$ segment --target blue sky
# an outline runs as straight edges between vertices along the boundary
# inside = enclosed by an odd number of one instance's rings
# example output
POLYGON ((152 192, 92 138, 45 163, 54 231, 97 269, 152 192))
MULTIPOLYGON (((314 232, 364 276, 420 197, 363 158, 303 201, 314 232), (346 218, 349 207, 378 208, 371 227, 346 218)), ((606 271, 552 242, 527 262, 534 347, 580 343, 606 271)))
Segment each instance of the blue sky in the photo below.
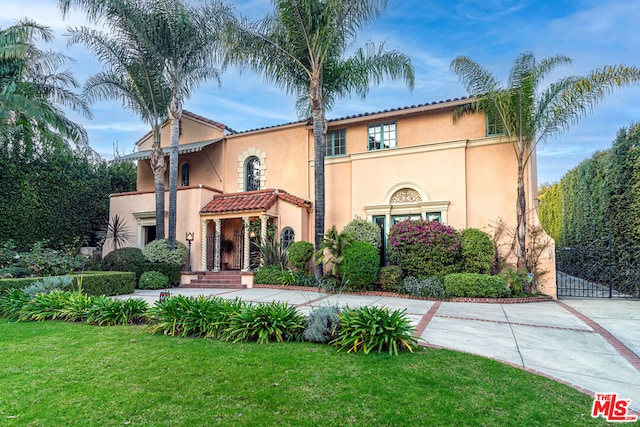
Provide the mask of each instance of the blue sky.
MULTIPOLYGON (((572 74, 585 74, 591 70, 612 64, 640 65, 640 3, 636 0, 470 0, 458 1, 436 0, 389 0, 385 14, 362 32, 353 46, 357 47, 372 39, 376 43, 384 41, 388 48, 399 50, 411 56, 416 72, 416 87, 411 93, 402 84, 389 81, 371 89, 365 101, 356 96, 338 101, 328 118, 466 96, 465 90, 449 68, 450 61, 459 55, 466 55, 488 68, 501 80, 505 80, 513 60, 523 51, 532 51, 538 59, 561 53, 573 59, 573 64, 559 68, 549 81, 572 74)), ((221 86, 211 83, 203 85, 185 105, 185 109, 223 123, 236 130, 245 130, 297 120, 294 98, 249 73, 230 69, 224 73, 221 86)), ((618 130, 640 119, 640 85, 612 92, 595 110, 568 131, 540 146, 538 152, 539 183, 558 181, 565 173, 598 150, 609 148, 618 130)), ((51 48, 65 52, 76 60, 69 67, 81 82, 100 69, 100 64, 81 46, 67 47, 64 35, 67 25, 84 25, 83 16, 75 11, 63 21, 54 0, 0 0, 0 27, 4 28, 21 18, 28 17, 55 30, 57 35, 51 48)), ((148 127, 115 101, 95 103, 92 107, 94 120, 69 115, 87 128, 92 147, 106 158, 112 158, 115 146, 122 155, 133 151, 135 141, 148 131, 148 127)), ((233 0, 236 11, 252 19, 259 19, 271 10, 271 0, 233 0)))

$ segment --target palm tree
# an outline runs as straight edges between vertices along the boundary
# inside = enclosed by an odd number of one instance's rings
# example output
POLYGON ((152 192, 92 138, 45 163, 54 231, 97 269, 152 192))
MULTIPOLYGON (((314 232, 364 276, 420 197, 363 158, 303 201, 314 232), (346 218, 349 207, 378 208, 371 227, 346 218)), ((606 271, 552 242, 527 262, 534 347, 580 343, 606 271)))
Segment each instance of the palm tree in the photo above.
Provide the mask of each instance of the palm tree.
POLYGON ((192 7, 185 0, 156 0, 153 11, 158 17, 159 24, 156 28, 154 50, 156 56, 162 61, 163 84, 170 89, 170 95, 167 112, 170 123, 169 211, 168 241, 170 249, 174 247, 176 238, 179 126, 182 115, 183 104, 200 85, 210 79, 220 82, 220 72, 215 66, 221 56, 222 42, 222 33, 226 23, 232 16, 231 9, 220 1, 212 0, 198 7, 192 7))
POLYGON ((566 130, 593 109, 604 96, 615 88, 631 84, 640 80, 640 69, 635 67, 607 66, 591 72, 585 76, 569 76, 542 87, 543 81, 557 66, 572 63, 569 57, 558 55, 537 61, 532 53, 524 52, 517 57, 511 68, 507 85, 503 86, 491 72, 464 55, 452 60, 451 68, 458 76, 473 99, 471 103, 454 111, 454 120, 466 113, 484 111, 488 117, 496 120, 507 139, 512 143, 517 161, 517 198, 516 209, 517 269, 529 269, 526 257, 527 205, 525 194, 524 175, 527 164, 539 143, 566 130))
MULTIPOLYGON (((394 79, 403 79, 412 90, 414 83, 414 73, 410 58, 394 50, 386 51, 383 44, 377 47, 372 42, 357 50, 351 57, 345 58, 345 54, 361 28, 379 16, 386 7, 387 0, 273 0, 275 13, 254 24, 243 21, 231 31, 232 40, 228 60, 255 71, 296 97, 299 112, 312 116, 314 145, 315 251, 320 250, 323 241, 325 212, 324 149, 324 137, 327 127, 325 112, 330 110, 337 98, 347 96, 354 92, 364 98, 371 82, 379 84, 386 75, 394 79)), ((314 271, 317 278, 322 277, 322 267, 318 262, 314 271)))
POLYGON ((88 117, 92 117, 87 105, 73 90, 80 86, 69 70, 58 71, 58 68, 70 62, 70 58, 58 52, 40 50, 36 45, 38 38, 48 43, 53 37, 51 30, 30 20, 24 20, 0 31, 0 140, 5 148, 29 157, 48 143, 71 142, 86 146, 87 138, 85 130, 79 125, 68 119, 60 106, 67 107, 88 117))
MULTIPOLYGON (((152 127, 153 143, 150 164, 154 175, 156 230, 156 239, 165 239, 164 221, 165 201, 164 180, 166 169, 165 157, 161 147, 161 128, 166 116, 169 97, 169 90, 164 84, 160 62, 154 55, 153 50, 158 20, 141 2, 123 1, 117 0, 102 4, 101 12, 108 28, 108 32, 84 27, 69 28, 69 43, 83 43, 105 65, 105 69, 89 78, 85 84, 84 93, 89 102, 113 99, 121 100, 124 107, 135 113, 152 127)), ((88 5, 88 16, 98 18, 91 14, 91 9, 88 5)))

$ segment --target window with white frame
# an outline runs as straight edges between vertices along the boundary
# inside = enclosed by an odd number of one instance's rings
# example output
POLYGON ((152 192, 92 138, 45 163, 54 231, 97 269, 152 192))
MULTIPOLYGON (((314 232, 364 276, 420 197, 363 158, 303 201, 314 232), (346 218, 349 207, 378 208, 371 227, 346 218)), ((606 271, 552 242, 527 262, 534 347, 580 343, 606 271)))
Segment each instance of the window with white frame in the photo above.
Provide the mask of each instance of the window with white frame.
POLYGON ((505 134, 504 126, 498 114, 494 112, 488 112, 485 114, 486 120, 486 136, 497 136, 505 134))
POLYGON ((326 133, 325 138, 325 157, 341 156, 346 155, 346 129, 331 131, 326 133))
POLYGON ((397 146, 396 123, 383 123, 369 126, 368 131, 368 151, 394 148, 397 146))

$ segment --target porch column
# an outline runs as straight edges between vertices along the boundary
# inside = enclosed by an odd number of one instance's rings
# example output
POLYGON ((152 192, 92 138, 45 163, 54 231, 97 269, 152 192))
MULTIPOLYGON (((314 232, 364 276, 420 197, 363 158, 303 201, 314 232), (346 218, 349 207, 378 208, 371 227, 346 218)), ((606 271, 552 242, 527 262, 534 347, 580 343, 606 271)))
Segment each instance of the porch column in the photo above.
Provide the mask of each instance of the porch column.
POLYGON ((249 231, 250 224, 250 217, 243 217, 244 228, 243 247, 243 252, 242 271, 250 271, 250 229, 249 231))
POLYGON ((207 271, 207 230, 208 220, 202 220, 201 223, 201 264, 200 271, 207 271))
POLYGON ((221 255, 220 251, 221 233, 221 219, 214 219, 215 229, 215 235, 214 242, 215 240, 214 257, 214 265, 213 272, 219 272, 220 270, 221 255))
POLYGON ((261 245, 264 245, 266 241, 267 237, 267 215, 262 215, 260 216, 261 224, 261 245))

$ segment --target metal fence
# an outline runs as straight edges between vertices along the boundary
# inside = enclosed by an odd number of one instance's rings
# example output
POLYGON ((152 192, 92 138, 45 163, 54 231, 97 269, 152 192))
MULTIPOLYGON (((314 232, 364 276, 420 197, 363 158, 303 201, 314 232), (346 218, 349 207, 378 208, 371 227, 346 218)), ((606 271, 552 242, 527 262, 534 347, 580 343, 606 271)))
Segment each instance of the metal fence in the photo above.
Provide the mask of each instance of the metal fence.
POLYGON ((566 296, 600 298, 640 298, 640 247, 619 247, 610 242, 607 246, 581 248, 575 247, 570 247, 558 249, 556 255, 556 274, 557 292, 559 297, 566 296))

